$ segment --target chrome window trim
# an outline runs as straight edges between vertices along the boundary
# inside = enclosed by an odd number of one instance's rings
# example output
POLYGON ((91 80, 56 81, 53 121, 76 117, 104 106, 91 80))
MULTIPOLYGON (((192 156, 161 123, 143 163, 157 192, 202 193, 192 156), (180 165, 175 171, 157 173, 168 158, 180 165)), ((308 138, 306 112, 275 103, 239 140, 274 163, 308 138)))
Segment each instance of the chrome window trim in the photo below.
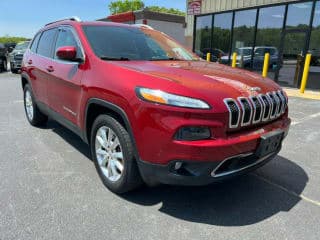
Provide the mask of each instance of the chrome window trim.
POLYGON ((237 128, 239 125, 241 115, 241 111, 239 106, 236 100, 232 98, 227 98, 223 100, 228 110, 229 114, 229 128, 237 128), (232 113, 228 104, 229 101, 231 101, 235 103, 238 109, 238 117, 236 125, 232 125, 232 113))
POLYGON ((241 106, 242 110, 241 125, 242 126, 248 126, 250 125, 252 121, 253 109, 252 105, 248 99, 249 98, 243 97, 238 97, 238 100, 241 106), (245 111, 244 105, 243 104, 241 100, 246 100, 250 107, 250 114, 249 121, 246 123, 244 123, 245 111))

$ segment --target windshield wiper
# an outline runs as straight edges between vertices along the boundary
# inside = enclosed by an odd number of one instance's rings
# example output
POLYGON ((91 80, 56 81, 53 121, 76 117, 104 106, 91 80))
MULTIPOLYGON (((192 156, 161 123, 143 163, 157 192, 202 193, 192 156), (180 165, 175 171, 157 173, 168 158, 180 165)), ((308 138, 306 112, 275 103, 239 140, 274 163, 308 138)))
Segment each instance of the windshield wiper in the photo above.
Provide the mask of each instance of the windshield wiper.
POLYGON ((104 60, 119 61, 130 61, 130 59, 125 57, 118 57, 120 58, 112 57, 104 56, 100 56, 100 59, 104 60))

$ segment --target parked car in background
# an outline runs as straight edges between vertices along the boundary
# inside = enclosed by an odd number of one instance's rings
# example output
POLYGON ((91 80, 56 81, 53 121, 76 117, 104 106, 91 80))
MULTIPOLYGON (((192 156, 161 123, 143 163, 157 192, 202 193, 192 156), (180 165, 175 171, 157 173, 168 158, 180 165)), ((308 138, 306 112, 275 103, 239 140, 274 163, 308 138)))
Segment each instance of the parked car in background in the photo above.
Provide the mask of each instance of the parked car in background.
POLYGON ((203 185, 218 181, 256 169, 275 157, 281 148, 282 142, 289 130, 290 122, 288 115, 288 99, 281 87, 268 78, 264 79, 257 74, 202 60, 166 35, 147 26, 140 26, 102 22, 82 22, 77 17, 48 24, 38 32, 24 55, 21 76, 26 118, 31 125, 36 126, 46 123, 49 117, 59 122, 80 136, 91 147, 91 154, 102 182, 114 192, 121 193, 132 190, 144 182, 150 185, 163 184, 186 185, 203 185))
POLYGON ((19 73, 17 72, 21 69, 21 65, 23 57, 23 56, 29 45, 30 41, 26 41, 24 42, 18 43, 13 50, 9 55, 10 59, 10 68, 12 73, 19 73))
POLYGON ((311 61, 311 66, 320 66, 320 49, 313 49, 308 52, 312 54, 311 61))
POLYGON ((0 43, 0 72, 7 71, 7 50, 4 44, 0 43))
POLYGON ((14 49, 16 45, 16 43, 6 43, 4 44, 9 54, 10 53, 14 50, 14 49))
MULTIPOLYGON (((235 52, 237 53, 237 61, 236 63, 238 67, 247 68, 251 68, 254 70, 262 70, 264 61, 265 54, 268 53, 270 54, 269 68, 270 70, 275 69, 277 69, 278 65, 278 61, 279 55, 278 51, 276 47, 262 46, 258 46, 254 48, 254 53, 252 47, 245 47, 237 48, 235 52), (251 65, 252 53, 254 54, 253 57, 253 62, 251 65)), ((221 63, 225 64, 229 63, 229 56, 225 56, 221 58, 221 63)), ((280 69, 282 66, 282 61, 280 58, 280 69)), ((230 58, 230 62, 232 61, 232 54, 230 58)))
POLYGON ((210 62, 211 60, 211 62, 215 62, 219 61, 222 57, 226 56, 226 52, 225 54, 222 50, 216 48, 212 49, 208 48, 205 48, 200 51, 196 51, 196 54, 203 59, 205 59, 207 58, 207 54, 210 52, 211 54, 210 62))

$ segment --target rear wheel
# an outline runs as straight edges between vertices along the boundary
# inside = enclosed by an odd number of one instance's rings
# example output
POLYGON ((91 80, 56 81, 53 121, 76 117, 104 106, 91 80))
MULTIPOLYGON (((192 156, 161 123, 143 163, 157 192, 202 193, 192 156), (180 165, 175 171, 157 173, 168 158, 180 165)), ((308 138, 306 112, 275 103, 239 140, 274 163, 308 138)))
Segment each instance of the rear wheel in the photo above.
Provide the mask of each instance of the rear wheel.
POLYGON ((34 126, 38 126, 42 125, 46 123, 48 119, 47 116, 42 113, 41 112, 37 106, 34 100, 34 97, 30 86, 27 83, 24 88, 24 104, 26 116, 30 124, 34 126))
POLYGON ((0 65, 0 70, 4 72, 8 71, 7 70, 7 61, 4 59, 2 62, 1 67, 0 65))
POLYGON ((123 193, 134 189, 139 186, 142 182, 134 156, 133 151, 133 147, 130 136, 126 130, 117 120, 110 116, 106 115, 99 115, 95 121, 92 128, 90 145, 91 147, 91 151, 94 162, 100 177, 105 186, 115 193, 123 193))

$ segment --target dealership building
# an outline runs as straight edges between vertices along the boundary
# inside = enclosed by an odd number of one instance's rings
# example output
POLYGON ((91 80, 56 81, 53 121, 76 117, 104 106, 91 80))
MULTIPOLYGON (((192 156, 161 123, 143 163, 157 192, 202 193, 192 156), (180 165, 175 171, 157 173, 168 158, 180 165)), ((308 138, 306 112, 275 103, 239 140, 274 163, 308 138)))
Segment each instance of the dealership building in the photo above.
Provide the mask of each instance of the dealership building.
POLYGON ((270 67, 269 77, 283 84, 291 86, 300 87, 304 58, 307 53, 311 53, 312 57, 308 83, 307 87, 320 89, 320 0, 307 1, 273 0, 187 0, 187 10, 185 35, 187 45, 192 48, 194 52, 204 57, 209 52, 213 55, 217 55, 211 60, 229 63, 233 52, 237 52, 241 57, 242 63, 238 66, 260 71, 256 66, 261 66, 264 54, 268 51, 272 60, 270 67))

